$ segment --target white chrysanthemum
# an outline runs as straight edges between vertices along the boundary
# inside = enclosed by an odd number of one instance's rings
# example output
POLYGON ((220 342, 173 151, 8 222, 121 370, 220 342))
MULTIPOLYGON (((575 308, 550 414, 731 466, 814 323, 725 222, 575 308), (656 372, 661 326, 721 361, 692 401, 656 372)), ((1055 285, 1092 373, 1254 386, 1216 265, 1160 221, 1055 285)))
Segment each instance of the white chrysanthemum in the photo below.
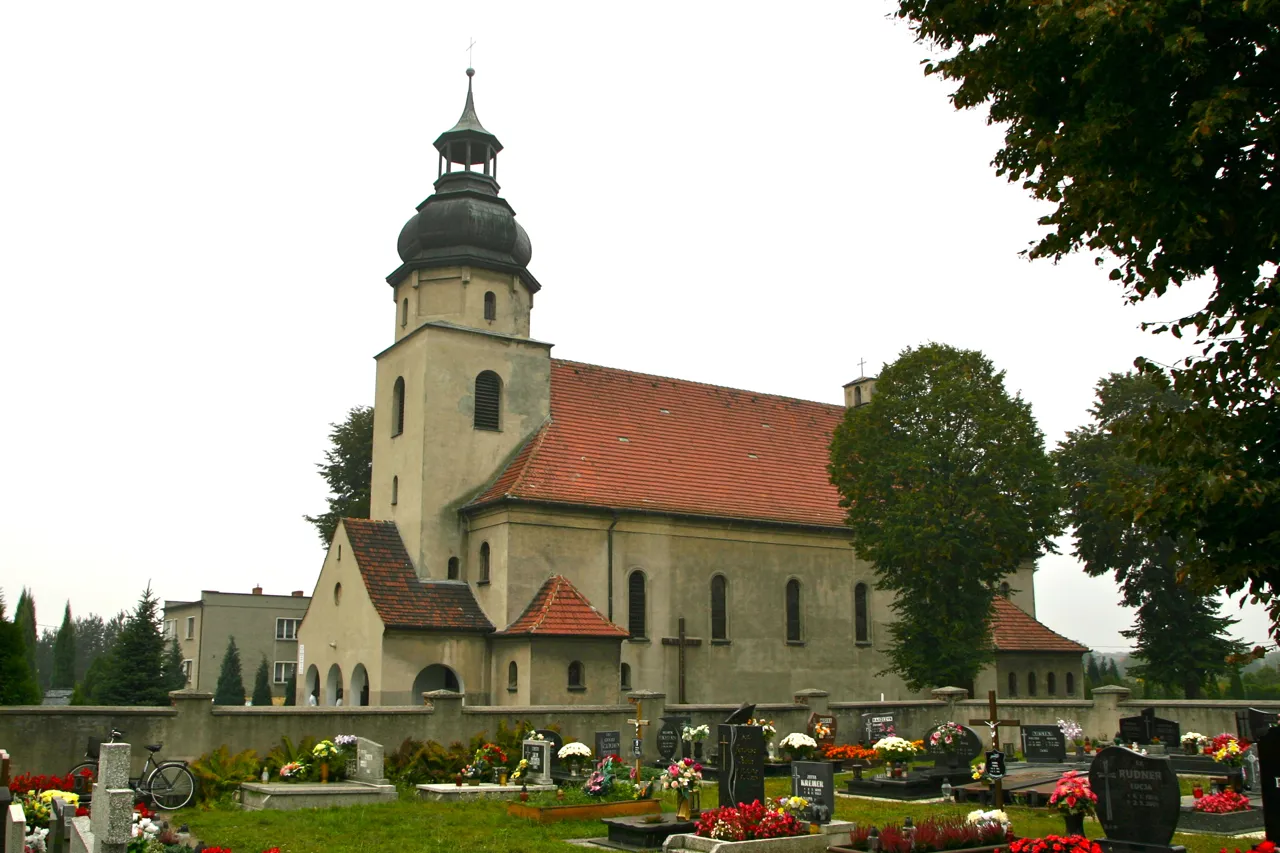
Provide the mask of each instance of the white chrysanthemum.
POLYGON ((798 732, 793 732, 785 737, 780 743, 783 748, 788 747, 796 749, 807 747, 810 748, 816 748, 817 744, 815 740, 806 734, 798 732))

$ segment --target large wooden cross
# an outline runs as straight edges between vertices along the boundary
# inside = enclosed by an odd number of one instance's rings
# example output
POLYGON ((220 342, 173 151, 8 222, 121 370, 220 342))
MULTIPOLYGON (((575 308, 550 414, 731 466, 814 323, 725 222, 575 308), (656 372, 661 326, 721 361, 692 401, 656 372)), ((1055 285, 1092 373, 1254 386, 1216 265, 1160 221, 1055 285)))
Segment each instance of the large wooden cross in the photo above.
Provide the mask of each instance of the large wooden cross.
MULTIPOLYGON (((638 699, 629 699, 636 706, 635 718, 626 720, 626 722, 633 725, 635 729, 635 740, 642 744, 643 740, 643 734, 642 729, 651 723, 647 720, 642 718, 642 700, 638 699)), ((634 760, 636 776, 636 783, 640 785, 642 781, 641 772, 641 768, 643 759, 641 755, 634 755, 634 760)))
POLYGON ((677 646, 678 652, 678 704, 686 704, 686 663, 685 648, 701 646, 702 640, 698 638, 686 638, 684 617, 679 617, 678 622, 678 634, 677 638, 663 637, 661 641, 664 646, 677 646))
MULTIPOLYGON (((988 727, 991 739, 992 751, 999 752, 1000 748, 999 727, 1004 726, 1020 726, 1020 720, 999 720, 996 696, 996 691, 990 690, 988 694, 988 719, 973 719, 969 720, 969 725, 984 725, 988 727)), ((1002 778, 993 779, 994 809, 1002 809, 1004 804, 1002 778)))

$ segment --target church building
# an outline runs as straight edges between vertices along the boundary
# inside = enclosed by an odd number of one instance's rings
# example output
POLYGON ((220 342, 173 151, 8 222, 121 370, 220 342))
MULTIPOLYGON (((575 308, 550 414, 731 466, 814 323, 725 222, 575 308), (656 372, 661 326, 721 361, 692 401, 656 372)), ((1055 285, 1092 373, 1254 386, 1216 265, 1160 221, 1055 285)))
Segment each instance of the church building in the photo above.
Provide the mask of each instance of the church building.
MULTIPOLYGON (((399 266, 390 276, 394 341, 377 356, 370 520, 343 520, 334 535, 298 637, 299 704, 420 705, 425 690, 452 689, 479 705, 614 704, 631 688, 665 692, 669 703, 787 702, 797 689, 820 687, 835 701, 911 698, 900 679, 883 675, 890 596, 875 589, 873 567, 856 558, 827 466, 830 437, 846 408, 552 358, 552 344, 531 337, 531 314, 541 285, 530 271, 531 241, 498 191, 497 166, 502 144, 477 118, 470 82, 458 123, 437 138, 438 180, 398 236, 399 266)), ((1029 564, 1011 575, 996 612, 997 661, 974 687, 1007 695, 1082 696, 1081 647, 1035 621, 1034 569, 1029 564)), ((875 378, 861 377, 845 386, 845 406, 864 405, 874 393, 875 378)))

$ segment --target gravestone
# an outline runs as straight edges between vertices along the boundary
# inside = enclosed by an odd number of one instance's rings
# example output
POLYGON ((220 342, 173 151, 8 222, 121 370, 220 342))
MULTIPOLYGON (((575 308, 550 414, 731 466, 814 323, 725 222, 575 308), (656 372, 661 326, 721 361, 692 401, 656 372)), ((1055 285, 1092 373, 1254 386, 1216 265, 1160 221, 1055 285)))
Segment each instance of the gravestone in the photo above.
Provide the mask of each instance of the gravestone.
POLYGON ((597 731, 595 735, 595 755, 598 760, 611 755, 618 756, 621 760, 622 752, 621 731, 597 731))
POLYGON ((6 807, 4 812, 0 816, 0 851, 23 851, 25 847, 26 824, 23 810, 21 804, 13 803, 6 807))
POLYGON ((1280 727, 1271 727, 1256 743, 1259 760, 1259 781, 1263 806, 1266 838, 1274 842, 1280 842, 1280 727))
POLYGON ((552 764, 552 743, 547 740, 524 740, 522 744, 522 759, 528 762, 527 770, 529 783, 537 785, 551 784, 550 772, 552 764))
POLYGON ((665 761, 669 762, 673 760, 682 747, 682 737, 683 721, 689 719, 686 717, 662 717, 663 723, 656 736, 656 741, 660 757, 665 761))
POLYGON ((1066 740, 1060 728, 1055 725, 1031 725, 1023 724, 1021 728, 1022 745, 1024 758, 1028 763, 1061 763, 1066 761, 1066 740))
POLYGON ((962 737, 960 742, 953 751, 949 753, 941 747, 931 746, 931 735, 942 727, 938 725, 928 731, 924 737, 927 753, 935 758, 935 767, 942 768, 951 768, 968 765, 983 752, 983 745, 980 737, 975 730, 967 726, 960 725, 962 737))
POLYGON ((834 768, 831 762, 793 761, 791 765, 792 775, 791 795, 803 797, 812 804, 820 802, 828 806, 836 802, 834 787, 834 768))
POLYGON ((535 733, 540 735, 551 744, 550 757, 551 764, 548 768, 548 772, 553 769, 559 766, 560 762, 558 753, 564 744, 564 740, 560 734, 554 731, 549 730, 536 730, 535 733))
POLYGON ((1149 745, 1157 738, 1161 744, 1171 745, 1175 748, 1180 744, 1181 732, 1178 722, 1157 717, 1153 708, 1146 708, 1141 711, 1139 716, 1123 718, 1119 720, 1120 734, 1123 741, 1143 745, 1149 745))
POLYGON ((97 780, 94 784, 90 825, 94 840, 94 853, 124 853, 132 837, 134 802, 134 793, 129 786, 131 745, 123 743, 105 743, 100 746, 97 780))
POLYGON ((385 785, 390 784, 384 774, 384 749, 382 745, 362 737, 357 737, 356 766, 352 781, 376 785, 385 785))
POLYGON ((723 721, 723 724, 730 725, 745 725, 750 720, 754 718, 756 705, 751 703, 744 702, 723 721))
POLYGON ((896 715, 891 711, 862 714, 863 729, 866 734, 866 743, 869 747, 882 738, 896 734, 896 715))
POLYGON ((1007 775, 1006 757, 1002 751, 992 750, 986 752, 985 757, 985 764, 984 771, 991 779, 996 780, 1000 779, 1007 775))
POLYGON ((1251 744, 1245 751, 1242 757, 1241 771, 1244 788, 1251 791, 1258 791, 1259 784, 1260 763, 1256 744, 1251 744))
POLYGON ((764 765, 766 754, 766 747, 762 728, 758 726, 720 724, 718 728, 719 762, 718 774, 719 784, 719 801, 721 805, 744 803, 749 804, 757 800, 764 802, 764 765))
POLYGON ((1179 847, 1169 848, 1179 817, 1181 800, 1178 780, 1167 758, 1144 756, 1125 747, 1111 746, 1100 751, 1093 760, 1089 772, 1090 787, 1097 797, 1097 815, 1109 841, 1119 843, 1102 846, 1117 850, 1128 850, 1124 843, 1146 845, 1175 850, 1184 849, 1179 847))
MULTIPOLYGON (((813 737, 819 746, 836 744, 837 724, 836 717, 832 714, 822 714, 815 712, 810 715, 806 727, 806 733, 813 737), (827 734, 823 737, 818 737, 816 731, 819 723, 827 729, 827 734)), ((828 798, 827 803, 834 802, 828 798)))
POLYGON ((1254 708, 1249 708, 1236 713, 1238 737, 1253 742, 1260 740, 1269 729, 1277 724, 1277 711, 1266 711, 1254 708))

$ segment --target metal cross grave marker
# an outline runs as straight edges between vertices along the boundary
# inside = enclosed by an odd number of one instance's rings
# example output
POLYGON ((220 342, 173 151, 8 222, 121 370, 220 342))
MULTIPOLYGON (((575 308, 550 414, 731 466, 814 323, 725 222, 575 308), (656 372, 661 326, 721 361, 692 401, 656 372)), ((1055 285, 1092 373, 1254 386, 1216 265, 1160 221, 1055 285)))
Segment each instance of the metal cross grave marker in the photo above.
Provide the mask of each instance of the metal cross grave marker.
MULTIPOLYGON (((990 734, 993 752, 1000 752, 999 727, 1004 726, 1020 726, 1020 720, 1001 720, 998 716, 998 711, 995 691, 991 689, 988 693, 988 711, 989 719, 973 719, 969 721, 969 725, 984 725, 988 727, 990 734)), ((1004 804, 1002 778, 993 778, 993 786, 994 808, 1002 809, 1004 804)))

